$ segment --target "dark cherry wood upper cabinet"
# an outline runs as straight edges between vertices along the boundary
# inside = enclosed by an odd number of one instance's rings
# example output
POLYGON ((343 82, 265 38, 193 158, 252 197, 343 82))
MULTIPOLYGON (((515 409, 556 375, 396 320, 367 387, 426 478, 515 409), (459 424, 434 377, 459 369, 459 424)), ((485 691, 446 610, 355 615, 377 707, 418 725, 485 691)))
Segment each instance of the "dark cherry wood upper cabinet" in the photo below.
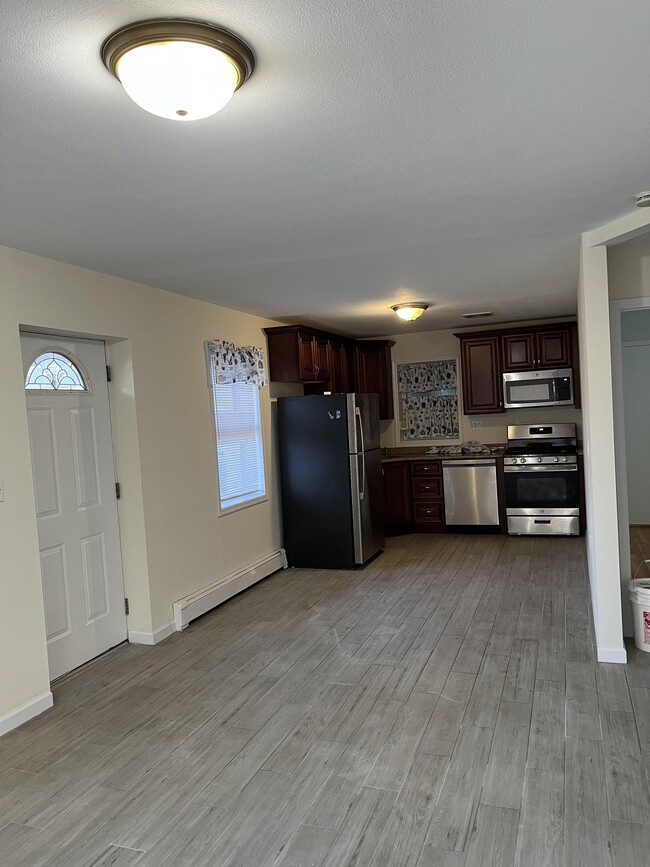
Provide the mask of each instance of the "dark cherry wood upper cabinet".
POLYGON ((314 339, 312 335, 298 332, 297 336, 299 360, 298 375, 298 379, 317 379, 317 370, 314 339))
POLYGON ((329 389, 334 393, 345 393, 350 391, 350 351, 346 343, 339 340, 332 339, 328 341, 328 355, 329 389))
POLYGON ((479 337, 457 335, 461 342, 461 358, 464 414, 498 413, 503 411, 503 401, 500 350, 501 346, 501 335, 479 337))
POLYGON ((328 335, 303 326, 278 326, 264 329, 268 342, 269 375, 272 381, 289 382, 327 381, 328 375, 328 335))
POLYGON ((317 380, 329 381, 329 345, 330 341, 328 337, 318 335, 314 335, 313 342, 313 348, 316 376, 317 380))
POLYGON ((542 327, 528 331, 517 331, 501 334, 503 371, 507 372, 523 370, 565 368, 572 366, 572 353, 571 326, 567 325, 550 329, 542 327))
POLYGON ((503 371, 509 372, 523 370, 530 370, 534 368, 535 364, 536 342, 534 332, 523 332, 512 334, 504 334, 501 338, 503 367, 503 371))
POLYGON ((571 330, 568 326, 557 330, 540 330, 537 334, 537 366, 541 369, 561 368, 572 367, 572 350, 571 330))
POLYGON ((391 463, 386 463, 382 465, 384 484, 385 516, 385 531, 387 535, 408 531, 412 522, 412 501, 409 484, 409 469, 406 461, 391 463))
POLYGON ((354 391, 361 393, 377 393, 379 400, 379 413, 380 419, 394 419, 392 371, 391 362, 391 347, 395 345, 395 341, 357 341, 354 348, 354 391))

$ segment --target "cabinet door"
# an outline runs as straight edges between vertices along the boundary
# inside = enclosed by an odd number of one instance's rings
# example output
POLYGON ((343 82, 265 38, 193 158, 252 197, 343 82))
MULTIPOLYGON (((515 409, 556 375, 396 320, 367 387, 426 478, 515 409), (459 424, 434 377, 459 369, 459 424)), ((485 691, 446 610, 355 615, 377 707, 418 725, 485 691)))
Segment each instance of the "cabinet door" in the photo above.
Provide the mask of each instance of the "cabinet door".
POLYGON ((461 358, 463 389, 463 401, 465 414, 494 413, 503 411, 503 399, 500 357, 500 338, 495 336, 478 338, 461 338, 461 358))
POLYGON ((349 391, 349 364, 348 351, 346 345, 341 342, 330 340, 328 343, 328 357, 329 389, 334 393, 345 393, 349 391))
POLYGON ((297 337, 298 341, 299 367, 300 379, 316 379, 315 342, 313 336, 309 334, 298 333, 297 337))
POLYGON ((355 391, 362 393, 378 393, 380 419, 390 419, 394 418, 392 378, 392 374, 390 358, 390 346, 382 342, 360 342, 355 347, 355 391))
POLYGON ((507 372, 521 370, 531 370, 536 366, 535 343, 535 335, 532 331, 527 333, 523 332, 519 333, 507 334, 502 336, 503 370, 507 372))
POLYGON ((537 333, 538 353, 538 367, 543 369, 571 367, 571 330, 566 328, 549 331, 541 331, 537 333))
POLYGON ((317 379, 324 381, 329 380, 329 339, 320 337, 314 337, 314 342, 313 347, 315 363, 315 372, 317 379))
POLYGON ((406 462, 383 463, 384 492, 385 504, 385 530, 387 534, 402 532, 410 527, 412 520, 411 498, 410 496, 408 466, 406 462))

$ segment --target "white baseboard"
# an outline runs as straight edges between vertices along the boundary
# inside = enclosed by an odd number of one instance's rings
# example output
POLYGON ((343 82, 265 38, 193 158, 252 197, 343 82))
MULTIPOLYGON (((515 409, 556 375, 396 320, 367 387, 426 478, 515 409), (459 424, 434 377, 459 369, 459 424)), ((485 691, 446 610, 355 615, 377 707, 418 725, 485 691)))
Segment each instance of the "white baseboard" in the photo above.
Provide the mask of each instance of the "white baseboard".
POLYGON ((176 601, 173 605, 176 629, 179 631, 187 627, 190 622, 245 589, 282 568, 287 568, 286 554, 284 549, 280 549, 268 556, 233 573, 183 599, 176 601))
POLYGON ((128 630, 128 641, 133 644, 154 645, 162 641, 178 630, 174 621, 152 632, 128 630))
POLYGON ((53 696, 50 690, 4 715, 0 719, 0 736, 19 726, 42 713, 53 706, 53 696))
POLYGON ((623 664, 627 663, 627 654, 625 648, 609 648, 597 647, 597 658, 599 662, 608 663, 616 663, 623 664))

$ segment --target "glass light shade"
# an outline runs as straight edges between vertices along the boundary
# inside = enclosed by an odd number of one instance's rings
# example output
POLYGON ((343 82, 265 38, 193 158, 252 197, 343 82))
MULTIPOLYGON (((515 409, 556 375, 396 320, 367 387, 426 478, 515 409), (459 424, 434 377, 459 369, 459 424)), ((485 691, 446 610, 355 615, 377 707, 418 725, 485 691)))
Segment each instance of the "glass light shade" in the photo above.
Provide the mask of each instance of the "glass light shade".
POLYGON ((429 306, 425 304, 409 303, 394 305, 392 308, 398 317, 405 321, 409 321, 410 322, 416 320, 429 306))
POLYGON ((215 114, 229 102, 237 86, 239 73, 235 65, 226 55, 214 47, 195 42, 175 41, 164 41, 137 46, 129 50, 119 59, 115 71, 126 92, 135 103, 148 112, 165 118, 182 121, 198 120, 215 114))

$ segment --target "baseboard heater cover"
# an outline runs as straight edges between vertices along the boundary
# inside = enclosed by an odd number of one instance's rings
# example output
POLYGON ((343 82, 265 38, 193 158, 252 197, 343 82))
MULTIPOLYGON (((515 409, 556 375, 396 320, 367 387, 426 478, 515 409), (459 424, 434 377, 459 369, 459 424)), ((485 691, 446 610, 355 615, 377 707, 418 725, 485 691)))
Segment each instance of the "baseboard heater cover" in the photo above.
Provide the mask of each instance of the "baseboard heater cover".
POLYGON ((191 595, 174 602, 173 606, 176 629, 180 631, 188 626, 191 621, 204 614, 223 602, 280 569, 287 568, 286 551, 282 548, 272 554, 227 576, 211 585, 202 589, 191 595))

